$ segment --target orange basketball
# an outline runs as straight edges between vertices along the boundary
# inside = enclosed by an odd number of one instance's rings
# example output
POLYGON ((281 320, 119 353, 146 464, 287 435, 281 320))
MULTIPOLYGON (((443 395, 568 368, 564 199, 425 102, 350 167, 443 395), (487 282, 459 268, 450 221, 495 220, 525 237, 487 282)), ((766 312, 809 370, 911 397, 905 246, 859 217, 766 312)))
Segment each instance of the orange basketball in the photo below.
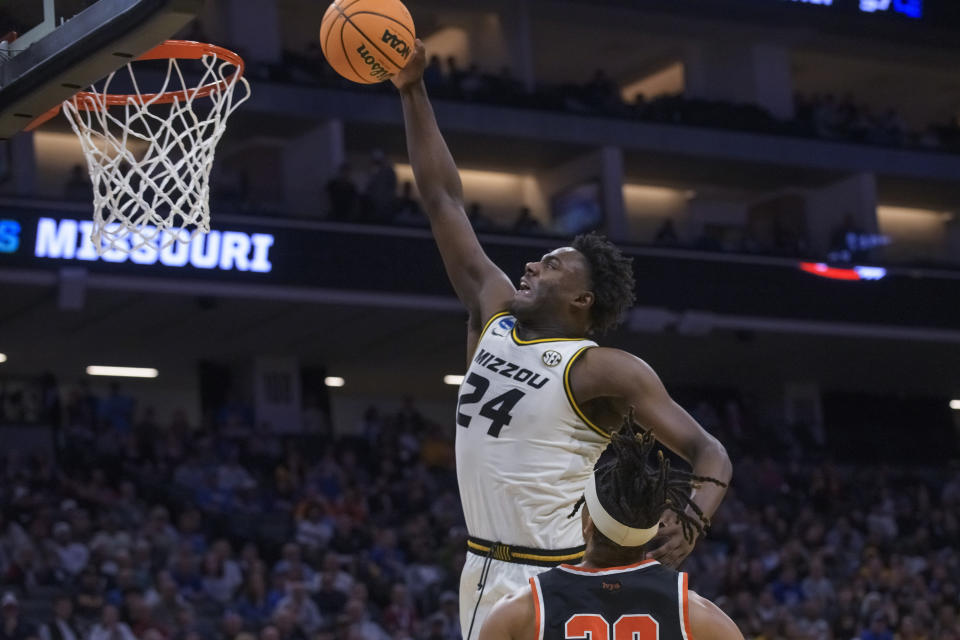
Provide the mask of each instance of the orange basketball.
POLYGON ((405 66, 413 52, 415 36, 414 25, 408 9, 398 0, 335 0, 326 11, 321 24, 320 39, 323 53, 330 65, 342 76, 354 82, 369 84, 381 82, 390 78, 405 66))

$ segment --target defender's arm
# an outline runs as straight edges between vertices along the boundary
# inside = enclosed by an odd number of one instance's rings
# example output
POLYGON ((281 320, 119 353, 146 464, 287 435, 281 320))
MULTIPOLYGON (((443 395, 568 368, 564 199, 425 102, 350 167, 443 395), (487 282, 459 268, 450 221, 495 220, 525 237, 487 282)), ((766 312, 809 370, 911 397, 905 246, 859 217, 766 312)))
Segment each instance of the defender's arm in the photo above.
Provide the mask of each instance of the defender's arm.
POLYGON ((494 605, 479 632, 478 640, 535 640, 536 636, 537 615, 531 589, 525 588, 502 598, 494 605))
POLYGON ((712 602, 700 596, 692 591, 688 591, 688 599, 691 631, 693 636, 699 640, 744 640, 744 637, 734 622, 718 607, 712 602))

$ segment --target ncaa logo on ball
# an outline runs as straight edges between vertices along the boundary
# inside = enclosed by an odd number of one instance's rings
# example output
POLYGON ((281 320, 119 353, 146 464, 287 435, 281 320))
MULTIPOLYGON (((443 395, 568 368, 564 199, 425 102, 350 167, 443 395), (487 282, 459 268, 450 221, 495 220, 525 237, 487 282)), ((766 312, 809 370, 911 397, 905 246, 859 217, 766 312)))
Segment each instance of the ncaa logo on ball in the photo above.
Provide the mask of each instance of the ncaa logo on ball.
POLYGON ((382 42, 387 44, 406 60, 408 58, 410 51, 410 46, 397 34, 392 33, 386 28, 382 37, 382 42))
POLYGON ((549 367, 553 367, 558 365, 562 360, 562 355, 558 352, 553 350, 549 350, 544 352, 542 356, 542 362, 549 367))

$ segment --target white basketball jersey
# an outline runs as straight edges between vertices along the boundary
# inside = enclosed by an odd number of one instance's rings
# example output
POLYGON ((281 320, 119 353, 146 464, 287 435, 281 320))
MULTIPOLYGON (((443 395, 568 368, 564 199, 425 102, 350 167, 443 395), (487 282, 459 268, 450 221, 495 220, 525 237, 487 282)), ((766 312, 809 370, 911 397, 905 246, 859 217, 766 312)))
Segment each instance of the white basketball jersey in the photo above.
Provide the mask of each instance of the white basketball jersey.
POLYGON ((545 549, 564 549, 583 545, 580 517, 568 518, 581 494, 594 465, 609 440, 609 434, 589 422, 569 392, 569 373, 571 366, 584 351, 597 343, 580 339, 519 340, 514 330, 515 318, 503 312, 487 322, 460 390, 457 412, 456 458, 459 488, 469 534, 493 542, 545 549))

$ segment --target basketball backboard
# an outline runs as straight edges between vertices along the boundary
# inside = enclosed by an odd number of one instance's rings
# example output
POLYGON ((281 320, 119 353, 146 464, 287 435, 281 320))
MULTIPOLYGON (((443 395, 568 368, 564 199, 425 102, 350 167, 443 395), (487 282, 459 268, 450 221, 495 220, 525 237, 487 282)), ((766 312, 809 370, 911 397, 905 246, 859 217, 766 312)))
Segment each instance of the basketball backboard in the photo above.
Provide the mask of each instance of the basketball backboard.
POLYGON ((9 22, 9 26, 0 23, 0 108, 0 139, 9 138, 54 107, 167 39, 195 18, 203 6, 204 0, 20 0, 15 0, 0 8, 0 17, 9 22), (4 35, 10 27, 25 29, 23 33, 4 35))

